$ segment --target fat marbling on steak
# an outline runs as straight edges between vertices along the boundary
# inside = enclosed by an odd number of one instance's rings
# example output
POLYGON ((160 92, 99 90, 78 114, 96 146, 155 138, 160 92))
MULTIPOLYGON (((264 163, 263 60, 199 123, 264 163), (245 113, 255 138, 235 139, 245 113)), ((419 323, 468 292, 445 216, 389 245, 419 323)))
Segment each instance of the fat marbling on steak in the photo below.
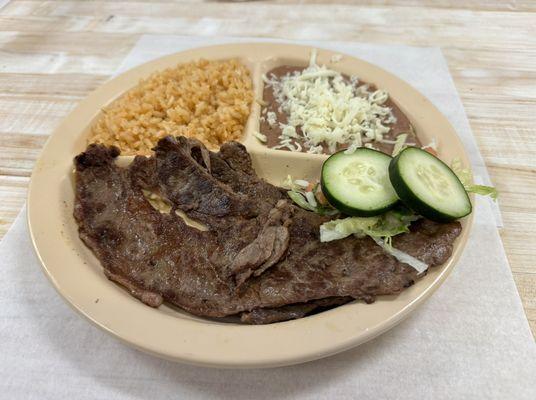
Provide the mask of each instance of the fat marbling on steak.
MULTIPOLYGON (((350 237, 327 243, 319 242, 319 226, 329 219, 293 205, 283 190, 268 183, 256 175, 244 145, 234 142, 225 143, 218 153, 210 152, 198 141, 181 137, 167 137, 159 141, 153 157, 137 156, 128 167, 118 167, 114 161, 119 154, 118 148, 92 145, 75 158, 75 177, 76 187, 74 216, 78 224, 80 237, 100 261, 108 278, 127 288, 131 294, 150 306, 158 307, 164 300, 199 316, 214 317, 237 315, 246 323, 267 323, 302 317, 312 312, 343 304, 354 299, 373 302, 378 295, 398 293, 418 279, 417 271, 388 254, 371 239, 350 237), (171 205, 171 212, 163 213, 154 208, 145 197, 144 191, 157 193, 171 205), (175 211, 180 211, 209 228, 204 231, 189 226, 175 211)), ((413 223, 409 232, 393 238, 393 245, 432 266, 444 263, 451 255, 453 242, 462 229, 458 222, 440 224, 422 219, 413 223)))

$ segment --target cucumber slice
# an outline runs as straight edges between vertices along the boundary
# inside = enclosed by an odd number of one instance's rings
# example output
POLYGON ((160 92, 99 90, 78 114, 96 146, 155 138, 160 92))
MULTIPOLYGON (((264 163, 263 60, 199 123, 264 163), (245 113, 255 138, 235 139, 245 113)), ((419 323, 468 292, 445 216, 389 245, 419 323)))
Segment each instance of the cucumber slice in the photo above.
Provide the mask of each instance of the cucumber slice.
POLYGON ((342 151, 334 154, 327 159, 322 166, 321 179, 322 192, 332 206, 347 215, 364 217, 378 215, 390 209, 398 202, 398 198, 389 180, 388 169, 391 157, 378 151, 366 148, 358 148, 354 153, 346 154, 342 151))
POLYGON ((412 210, 428 219, 440 222, 446 222, 461 218, 471 213, 472 206, 465 188, 456 175, 448 166, 436 157, 421 149, 414 147, 408 147, 399 153, 391 162, 389 166, 389 178, 399 198, 412 210))

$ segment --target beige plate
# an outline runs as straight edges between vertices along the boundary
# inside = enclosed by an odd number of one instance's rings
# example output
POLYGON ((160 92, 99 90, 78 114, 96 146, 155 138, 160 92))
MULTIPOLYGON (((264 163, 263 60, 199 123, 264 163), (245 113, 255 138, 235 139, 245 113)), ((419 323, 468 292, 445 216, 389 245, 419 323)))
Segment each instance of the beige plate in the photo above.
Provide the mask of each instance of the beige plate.
MULTIPOLYGON (((359 302, 348 304, 323 313, 298 320, 262 326, 251 326, 217 322, 196 317, 164 305, 157 309, 148 307, 105 278, 98 261, 79 239, 73 216, 72 158, 85 148, 89 127, 99 115, 100 109, 154 71, 199 58, 218 59, 237 57, 251 69, 257 98, 262 96, 262 73, 280 64, 306 65, 311 48, 280 44, 259 43, 225 45, 201 48, 166 56, 133 69, 108 82, 90 95, 69 115, 50 137, 34 170, 28 196, 28 220, 33 243, 47 275, 60 294, 81 314, 101 328, 137 348, 168 359, 206 366, 231 367, 271 367, 303 362, 331 355, 361 344, 393 327, 425 300, 444 280, 458 259, 466 243, 473 217, 466 218, 461 237, 457 240, 452 257, 444 266, 434 269, 425 277, 399 295, 380 297, 372 306, 359 302)), ((346 55, 342 60, 331 67, 386 89, 410 119, 423 143, 434 137, 439 139, 441 156, 445 161, 459 156, 468 166, 468 160, 461 143, 449 122, 424 96, 398 78, 375 66, 346 55)), ((265 149, 250 133, 258 128, 259 106, 255 103, 243 140, 252 156, 257 172, 272 183, 280 184, 289 171, 296 177, 317 178, 323 157, 265 149)), ((320 50, 318 61, 328 65, 332 52, 320 50)))

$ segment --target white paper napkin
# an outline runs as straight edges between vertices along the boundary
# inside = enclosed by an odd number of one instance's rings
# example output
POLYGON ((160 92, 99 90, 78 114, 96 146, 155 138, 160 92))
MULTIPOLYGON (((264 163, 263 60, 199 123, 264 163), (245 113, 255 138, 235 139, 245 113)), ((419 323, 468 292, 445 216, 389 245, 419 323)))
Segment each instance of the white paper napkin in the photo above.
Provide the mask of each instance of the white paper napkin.
MULTIPOLYGON (((536 349, 511 275, 489 203, 480 198, 475 208, 476 223, 464 254, 445 284, 422 306, 400 325, 376 339, 355 349, 327 359, 296 366, 266 370, 222 370, 191 367, 158 359, 130 348, 91 325, 68 307, 44 277, 29 240, 25 214, 21 214, 0 245, 0 397, 12 399, 145 399, 149 398, 222 399, 355 399, 418 399, 423 398, 446 399, 536 399, 536 349)), ((381 65, 381 60, 399 65, 399 76, 430 76, 430 69, 443 82, 448 71, 439 50, 359 45, 359 56, 381 65), (402 71, 407 59, 412 61, 412 71, 402 71)), ((445 109, 451 109, 451 121, 465 121, 463 109, 452 104, 452 89, 438 90, 431 80, 429 89, 419 88, 438 104, 443 99, 445 109)), ((155 49, 155 38, 142 38, 128 59, 142 59, 137 55, 155 49)), ((165 43, 175 43, 165 49, 175 51, 182 38, 167 38, 165 43)))
POLYGON ((10 0, 0 0, 0 9, 1 9, 8 4, 10 0))

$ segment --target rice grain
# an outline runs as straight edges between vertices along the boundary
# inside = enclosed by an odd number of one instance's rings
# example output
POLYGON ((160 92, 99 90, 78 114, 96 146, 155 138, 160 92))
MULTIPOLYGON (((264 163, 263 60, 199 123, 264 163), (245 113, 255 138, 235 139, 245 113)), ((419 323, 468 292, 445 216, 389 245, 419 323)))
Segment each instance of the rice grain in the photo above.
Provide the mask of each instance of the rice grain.
POLYGON ((119 147, 123 155, 149 154, 159 139, 167 135, 181 135, 197 138, 211 149, 216 149, 224 142, 241 138, 248 118, 253 97, 252 83, 249 70, 236 59, 220 61, 201 60, 156 72, 102 110, 102 114, 92 128, 89 143, 100 143, 119 147))

